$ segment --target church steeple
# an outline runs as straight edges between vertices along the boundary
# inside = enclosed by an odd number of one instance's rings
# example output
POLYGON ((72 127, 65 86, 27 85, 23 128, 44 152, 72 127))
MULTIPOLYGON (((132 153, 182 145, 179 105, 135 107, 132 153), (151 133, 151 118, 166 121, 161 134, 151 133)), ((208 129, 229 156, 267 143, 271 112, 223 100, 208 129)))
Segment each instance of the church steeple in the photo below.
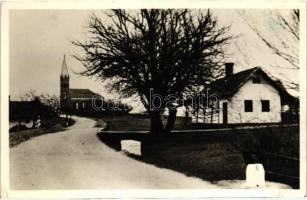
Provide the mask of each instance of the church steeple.
POLYGON ((69 96, 69 75, 67 66, 66 61, 65 54, 64 56, 62 66, 60 77, 60 106, 62 111, 66 109, 67 109, 68 102, 69 96))
POLYGON ((61 77, 69 77, 69 75, 66 62, 66 56, 64 55, 62 66, 61 77))

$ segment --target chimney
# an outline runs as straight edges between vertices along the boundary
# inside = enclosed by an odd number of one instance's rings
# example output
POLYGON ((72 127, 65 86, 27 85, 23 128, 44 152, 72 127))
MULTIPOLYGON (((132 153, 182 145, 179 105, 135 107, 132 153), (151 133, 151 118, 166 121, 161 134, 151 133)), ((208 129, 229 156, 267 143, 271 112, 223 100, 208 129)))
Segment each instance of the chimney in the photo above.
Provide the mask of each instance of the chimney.
POLYGON ((230 63, 225 63, 225 75, 226 73, 225 77, 227 78, 233 74, 233 69, 234 63, 232 63, 228 62, 230 63))

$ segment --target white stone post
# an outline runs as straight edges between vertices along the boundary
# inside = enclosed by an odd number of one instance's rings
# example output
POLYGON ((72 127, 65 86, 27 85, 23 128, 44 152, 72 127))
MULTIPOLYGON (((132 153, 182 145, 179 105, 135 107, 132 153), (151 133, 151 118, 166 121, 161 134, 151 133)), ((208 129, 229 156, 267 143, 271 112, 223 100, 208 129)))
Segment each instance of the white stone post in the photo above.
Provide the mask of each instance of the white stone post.
POLYGON ((248 164, 248 165, 246 169, 246 185, 249 187, 255 188, 260 187, 265 187, 265 172, 262 164, 256 163, 258 164, 248 164))

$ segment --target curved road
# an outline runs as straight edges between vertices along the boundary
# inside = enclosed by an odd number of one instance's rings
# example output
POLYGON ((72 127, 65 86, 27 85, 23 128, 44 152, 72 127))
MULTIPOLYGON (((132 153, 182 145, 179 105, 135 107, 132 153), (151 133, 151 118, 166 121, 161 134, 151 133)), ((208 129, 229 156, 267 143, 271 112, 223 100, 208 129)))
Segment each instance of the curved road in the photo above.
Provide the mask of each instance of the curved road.
POLYGON ((76 121, 75 125, 62 132, 44 135, 34 138, 10 149, 10 184, 12 189, 116 189, 154 189, 209 188, 218 188, 218 186, 197 178, 189 177, 177 172, 167 169, 163 169, 135 160, 124 155, 123 153, 115 151, 104 144, 96 137, 97 129, 94 127, 95 121, 85 118, 75 117, 76 121))

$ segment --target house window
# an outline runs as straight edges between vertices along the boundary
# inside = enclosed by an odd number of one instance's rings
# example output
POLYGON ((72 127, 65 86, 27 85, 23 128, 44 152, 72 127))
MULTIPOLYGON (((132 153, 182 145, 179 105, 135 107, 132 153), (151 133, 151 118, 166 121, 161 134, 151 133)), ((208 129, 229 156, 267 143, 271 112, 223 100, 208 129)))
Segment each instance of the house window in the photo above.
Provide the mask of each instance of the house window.
POLYGON ((85 102, 82 103, 82 107, 84 110, 85 106, 85 102))
POLYGON ((261 100, 262 108, 262 112, 270 112, 270 101, 268 100, 261 100))
POLYGON ((261 82, 261 78, 258 76, 255 77, 254 76, 252 80, 254 84, 260 84, 261 82))
POLYGON ((251 100, 245 100, 244 103, 245 112, 253 112, 253 101, 251 100))
POLYGON ((76 102, 76 110, 80 109, 79 108, 79 104, 80 103, 76 102))

